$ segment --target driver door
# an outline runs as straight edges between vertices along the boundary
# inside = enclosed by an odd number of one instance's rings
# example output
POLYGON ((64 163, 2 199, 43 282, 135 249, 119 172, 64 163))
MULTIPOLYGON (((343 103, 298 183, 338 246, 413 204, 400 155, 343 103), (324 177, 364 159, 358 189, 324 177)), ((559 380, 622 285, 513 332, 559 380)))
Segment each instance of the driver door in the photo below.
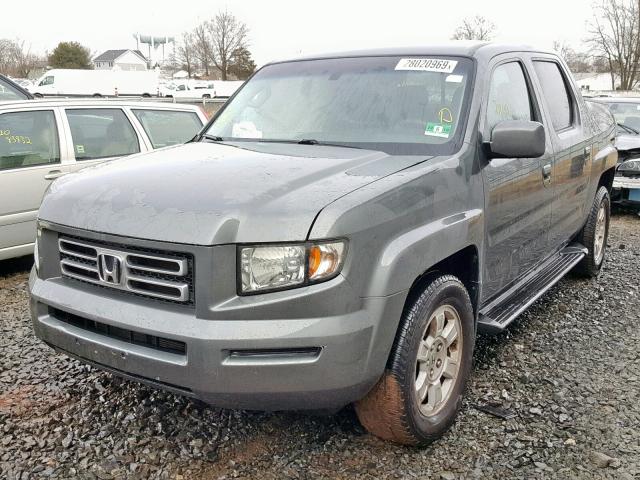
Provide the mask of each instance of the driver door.
MULTIPOLYGON (((483 290, 485 299, 489 299, 507 288, 544 258, 548 249, 547 233, 550 225, 552 194, 547 179, 553 156, 553 150, 547 134, 545 154, 539 158, 495 158, 488 161, 482 170, 485 184, 486 241, 483 290)), ((485 94, 483 139, 490 139, 492 130, 498 123, 508 120, 524 120, 541 121, 542 118, 524 61, 520 57, 496 61, 491 74, 487 94, 485 94)))

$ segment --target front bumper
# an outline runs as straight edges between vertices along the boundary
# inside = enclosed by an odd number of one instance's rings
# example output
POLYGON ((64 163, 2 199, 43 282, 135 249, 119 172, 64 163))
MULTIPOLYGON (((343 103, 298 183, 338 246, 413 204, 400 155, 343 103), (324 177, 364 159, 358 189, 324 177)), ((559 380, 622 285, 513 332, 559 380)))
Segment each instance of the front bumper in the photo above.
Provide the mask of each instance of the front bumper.
POLYGON ((618 174, 614 177, 613 186, 612 199, 613 203, 624 206, 635 207, 640 207, 640 177, 626 177, 618 174))
POLYGON ((59 276, 39 278, 34 269, 30 277, 31 310, 35 334, 52 347, 121 376, 196 398, 220 407, 268 410, 338 408, 364 396, 383 372, 405 297, 404 293, 382 298, 358 298, 344 277, 340 276, 329 282, 278 294, 229 300, 228 318, 207 318, 214 309, 188 308, 124 295, 120 292, 93 286, 59 276), (66 322, 55 312, 65 312, 78 318, 116 328, 184 343, 186 350, 183 354, 151 348, 66 322), (342 313, 327 305, 333 299, 335 304, 348 306, 342 313), (242 319, 242 308, 250 308, 250 319, 242 319))

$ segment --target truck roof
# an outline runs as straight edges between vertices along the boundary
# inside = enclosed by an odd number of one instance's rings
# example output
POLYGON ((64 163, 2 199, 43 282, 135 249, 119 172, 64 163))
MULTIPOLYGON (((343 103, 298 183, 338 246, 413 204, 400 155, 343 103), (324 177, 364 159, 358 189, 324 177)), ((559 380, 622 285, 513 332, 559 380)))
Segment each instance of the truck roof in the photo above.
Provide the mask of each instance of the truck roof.
POLYGON ((336 52, 320 54, 307 55, 290 59, 275 61, 271 63, 281 63, 291 61, 337 58, 379 56, 417 56, 428 55, 473 57, 487 60, 499 54, 511 52, 528 52, 553 53, 522 44, 506 44, 478 41, 452 41, 447 43, 418 46, 397 47, 336 52))

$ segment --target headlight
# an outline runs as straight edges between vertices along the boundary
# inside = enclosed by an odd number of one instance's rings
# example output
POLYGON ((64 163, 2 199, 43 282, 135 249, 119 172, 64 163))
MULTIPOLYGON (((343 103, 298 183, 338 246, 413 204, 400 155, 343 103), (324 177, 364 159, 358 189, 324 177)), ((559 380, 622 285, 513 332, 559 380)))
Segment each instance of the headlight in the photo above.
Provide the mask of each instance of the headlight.
POLYGON ((620 164, 619 165, 617 169, 619 171, 638 173, 640 173, 640 159, 634 159, 632 160, 628 160, 620 164))
POLYGON ((277 245, 243 246, 239 248, 239 262, 240 294, 247 294, 286 289, 297 287, 328 280, 334 277, 340 272, 346 252, 346 241, 329 241, 329 242, 277 245))

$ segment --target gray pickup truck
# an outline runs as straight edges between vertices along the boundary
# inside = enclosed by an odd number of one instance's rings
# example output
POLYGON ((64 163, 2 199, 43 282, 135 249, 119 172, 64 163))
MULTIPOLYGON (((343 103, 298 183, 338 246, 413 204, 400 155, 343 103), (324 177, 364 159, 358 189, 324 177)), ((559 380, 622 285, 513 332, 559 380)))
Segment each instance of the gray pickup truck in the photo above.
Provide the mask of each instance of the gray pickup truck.
POLYGON ((336 409, 353 402, 363 425, 376 436, 407 444, 423 445, 442 435, 455 419, 470 371, 477 331, 500 332, 572 268, 594 277, 603 263, 608 232, 611 188, 617 156, 614 146, 615 125, 609 113, 598 116, 588 110, 564 63, 555 55, 522 47, 482 44, 341 53, 273 63, 261 68, 190 143, 65 175, 52 184, 40 208, 36 262, 29 281, 34 333, 53 348, 118 375, 224 407, 271 410, 292 409, 336 409))

